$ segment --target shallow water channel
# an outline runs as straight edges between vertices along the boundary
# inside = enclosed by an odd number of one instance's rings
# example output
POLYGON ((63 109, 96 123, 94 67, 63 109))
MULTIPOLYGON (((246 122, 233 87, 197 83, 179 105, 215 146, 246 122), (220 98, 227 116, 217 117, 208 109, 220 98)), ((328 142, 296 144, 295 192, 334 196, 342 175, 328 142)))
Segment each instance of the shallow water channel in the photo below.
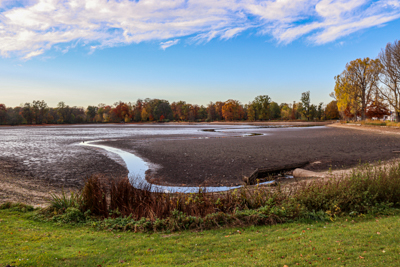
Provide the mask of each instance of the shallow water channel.
MULTIPOLYGON (((147 163, 139 157, 131 153, 124 151, 120 149, 107 146, 103 145, 93 144, 94 141, 90 141, 85 143, 83 142, 79 145, 95 147, 98 148, 103 149, 109 152, 114 153, 121 157, 124 161, 129 172, 129 176, 131 177, 130 181, 133 186, 137 188, 150 188, 150 191, 154 192, 175 193, 196 193, 201 189, 207 192, 219 192, 226 191, 242 187, 242 186, 227 187, 223 186, 219 187, 192 187, 170 186, 165 186, 152 184, 148 182, 145 178, 145 173, 149 168, 147 163)), ((267 181, 259 184, 269 184, 275 181, 267 181)))

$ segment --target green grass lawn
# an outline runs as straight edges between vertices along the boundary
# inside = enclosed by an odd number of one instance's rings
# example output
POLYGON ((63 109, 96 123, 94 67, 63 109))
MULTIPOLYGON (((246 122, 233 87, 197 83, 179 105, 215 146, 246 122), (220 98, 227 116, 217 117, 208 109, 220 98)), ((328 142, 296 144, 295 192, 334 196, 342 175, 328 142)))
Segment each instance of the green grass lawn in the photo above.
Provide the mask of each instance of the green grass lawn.
POLYGON ((0 266, 10 265, 15 266, 169 266, 178 265, 201 266, 357 266, 399 266, 400 258, 400 216, 394 216, 365 219, 347 219, 342 219, 328 223, 294 223, 272 226, 223 229, 199 232, 154 233, 150 234, 126 232, 97 231, 87 226, 74 226, 34 221, 30 218, 34 212, 25 213, 9 210, 0 210, 0 266))

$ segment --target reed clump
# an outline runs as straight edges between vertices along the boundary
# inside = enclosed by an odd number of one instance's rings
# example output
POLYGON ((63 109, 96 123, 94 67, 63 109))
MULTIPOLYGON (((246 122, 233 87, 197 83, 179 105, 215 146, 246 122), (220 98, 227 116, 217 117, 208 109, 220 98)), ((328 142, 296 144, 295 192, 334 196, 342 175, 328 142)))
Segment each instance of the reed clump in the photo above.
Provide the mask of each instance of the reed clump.
POLYGON ((88 179, 85 186, 82 191, 83 201, 82 211, 90 210, 92 214, 107 218, 111 217, 130 216, 135 219, 147 218, 153 222, 156 218, 161 219, 169 218, 174 211, 183 213, 189 216, 204 217, 210 214, 221 212, 231 214, 238 210, 251 210, 259 208, 272 200, 276 202, 281 202, 283 195, 278 191, 265 190, 260 187, 256 187, 255 189, 245 188, 223 193, 209 193, 201 187, 197 193, 174 193, 152 192, 151 185, 142 185, 135 183, 136 187, 132 186, 128 178, 109 180, 100 179, 96 176, 88 179))

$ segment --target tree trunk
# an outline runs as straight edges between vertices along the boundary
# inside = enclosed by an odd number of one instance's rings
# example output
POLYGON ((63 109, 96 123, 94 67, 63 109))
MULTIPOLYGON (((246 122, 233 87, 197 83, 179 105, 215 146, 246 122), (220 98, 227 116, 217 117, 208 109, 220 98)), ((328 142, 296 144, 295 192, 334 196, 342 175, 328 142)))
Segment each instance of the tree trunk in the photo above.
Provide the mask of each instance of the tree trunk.
POLYGON ((365 97, 365 90, 363 90, 362 93, 362 106, 361 115, 361 119, 363 122, 366 118, 366 105, 365 101, 366 103, 365 99, 366 95, 365 97))

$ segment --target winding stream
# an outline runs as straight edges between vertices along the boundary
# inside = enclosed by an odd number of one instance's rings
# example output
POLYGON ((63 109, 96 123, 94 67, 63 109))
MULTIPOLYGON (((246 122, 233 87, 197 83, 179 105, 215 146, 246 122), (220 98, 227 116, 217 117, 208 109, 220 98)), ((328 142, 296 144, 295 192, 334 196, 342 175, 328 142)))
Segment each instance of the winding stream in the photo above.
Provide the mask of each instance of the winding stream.
MULTIPOLYGON (((124 161, 128 170, 129 177, 135 177, 135 179, 130 179, 131 184, 135 187, 139 188, 143 188, 150 187, 152 192, 177 193, 194 193, 199 192, 199 189, 203 189, 207 192, 219 192, 226 191, 242 187, 242 186, 227 187, 223 186, 219 187, 192 187, 170 186, 156 185, 148 182, 145 177, 145 172, 149 169, 148 165, 144 160, 137 156, 131 153, 113 147, 102 145, 97 144, 93 144, 93 142, 99 142, 97 141, 90 141, 86 142, 81 142, 80 145, 85 146, 93 147, 103 149, 109 152, 116 154, 121 157, 124 161)), ((259 184, 267 184, 272 183, 275 181, 267 181, 259 184)))

